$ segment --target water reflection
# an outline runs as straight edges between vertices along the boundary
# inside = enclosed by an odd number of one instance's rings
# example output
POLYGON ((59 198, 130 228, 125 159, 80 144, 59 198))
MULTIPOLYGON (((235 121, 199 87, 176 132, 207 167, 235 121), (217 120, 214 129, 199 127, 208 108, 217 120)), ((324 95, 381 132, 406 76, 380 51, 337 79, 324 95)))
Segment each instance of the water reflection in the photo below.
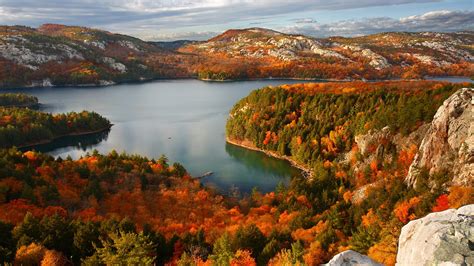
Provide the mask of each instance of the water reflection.
POLYGON ((95 149, 102 153, 107 153, 113 150, 135 154, 157 159, 163 154, 172 162, 178 162, 185 166, 191 175, 198 176, 211 170, 214 174, 201 179, 203 184, 212 184, 221 191, 228 191, 237 186, 242 193, 249 193, 254 186, 265 192, 272 191, 279 182, 288 183, 291 176, 298 172, 286 162, 271 158, 262 153, 225 145, 225 126, 229 111, 237 101, 246 96, 254 89, 270 85, 278 85, 284 83, 294 83, 300 81, 251 81, 224 83, 210 83, 193 80, 162 80, 154 82, 135 84, 125 84, 108 87, 78 88, 63 87, 26 89, 16 90, 39 97, 41 104, 41 111, 58 113, 87 110, 93 110, 110 120, 114 125, 109 134, 81 137, 74 137, 62 139, 50 144, 40 146, 36 148, 55 156, 78 158, 95 149))
POLYGON ((216 83, 203 82, 195 80, 162 80, 153 82, 136 84, 127 84, 105 87, 75 87, 33 88, 10 90, 8 92, 21 92, 37 96, 42 104, 40 108, 45 112, 60 113, 73 111, 92 110, 109 119, 114 125, 112 132, 89 136, 64 138, 51 144, 42 145, 36 148, 55 156, 78 158, 95 149, 102 153, 107 153, 113 150, 141 155, 157 159, 164 153, 171 162, 181 162, 194 177, 212 170, 213 175, 203 178, 202 183, 212 184, 220 190, 231 191, 236 187, 243 193, 249 193, 254 186, 265 192, 272 191, 279 182, 288 183, 291 176, 299 174, 299 170, 292 168, 289 163, 269 157, 262 153, 248 150, 225 143, 225 126, 229 111, 237 101, 246 96, 254 89, 270 85, 275 86, 282 84, 303 82, 286 80, 269 80, 216 83))
POLYGON ((34 150, 42 152, 49 152, 60 149, 67 148, 85 151, 92 149, 96 146, 102 141, 106 141, 110 132, 110 129, 102 132, 95 133, 79 136, 65 136, 57 139, 50 143, 36 145, 33 147, 19 149, 23 151, 30 150, 34 150))
MULTIPOLYGON (((233 158, 244 164, 248 169, 255 169, 267 176, 273 176, 277 177, 282 176, 289 176, 293 177, 299 175, 301 175, 301 171, 295 168, 293 168, 289 162, 283 162, 281 160, 265 155, 261 152, 251 150, 247 149, 228 143, 226 143, 225 149, 228 155, 233 158)), ((289 180, 287 179, 283 180, 286 184, 289 180)))

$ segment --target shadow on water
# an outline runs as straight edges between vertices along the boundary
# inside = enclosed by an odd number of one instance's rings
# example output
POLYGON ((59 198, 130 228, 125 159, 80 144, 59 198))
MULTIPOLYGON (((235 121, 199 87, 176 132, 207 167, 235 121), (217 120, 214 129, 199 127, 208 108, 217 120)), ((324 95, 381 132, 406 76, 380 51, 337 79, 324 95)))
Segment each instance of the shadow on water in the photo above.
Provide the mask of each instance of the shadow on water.
MULTIPOLYGON (((226 144, 225 149, 228 155, 244 164, 247 167, 251 169, 256 169, 266 175, 273 176, 285 176, 290 177, 299 176, 302 174, 300 170, 292 166, 289 162, 274 158, 267 155, 261 152, 251 150, 227 143, 226 144)), ((289 181, 288 179, 285 181, 289 181)))
POLYGON ((124 84, 108 87, 74 88, 66 87, 18 89, 14 91, 27 93, 37 97, 42 104, 39 110, 54 113, 80 112, 84 110, 94 111, 109 119, 116 126, 109 134, 100 134, 89 136, 63 138, 52 143, 33 147, 54 156, 78 158, 95 149, 104 154, 114 150, 141 154, 150 158, 159 158, 163 153, 172 161, 182 163, 193 175, 200 175, 210 170, 215 173, 200 180, 204 184, 212 183, 221 190, 225 191, 234 186, 244 193, 251 192, 253 187, 257 187, 263 192, 271 192, 280 182, 288 183, 291 176, 298 175, 299 171, 293 168, 286 162, 267 157, 265 154, 225 145, 225 126, 228 115, 234 104, 255 89, 270 85, 276 86, 282 84, 302 82, 301 81, 277 80, 254 81, 223 83, 211 83, 194 80, 163 80, 154 82, 135 84, 124 84))
POLYGON ((37 145, 30 147, 19 149, 23 151, 30 150, 34 150, 45 153, 53 151, 57 149, 62 148, 69 147, 85 151, 92 148, 101 142, 106 141, 110 132, 111 129, 97 133, 90 134, 79 136, 65 136, 57 139, 49 143, 37 145))

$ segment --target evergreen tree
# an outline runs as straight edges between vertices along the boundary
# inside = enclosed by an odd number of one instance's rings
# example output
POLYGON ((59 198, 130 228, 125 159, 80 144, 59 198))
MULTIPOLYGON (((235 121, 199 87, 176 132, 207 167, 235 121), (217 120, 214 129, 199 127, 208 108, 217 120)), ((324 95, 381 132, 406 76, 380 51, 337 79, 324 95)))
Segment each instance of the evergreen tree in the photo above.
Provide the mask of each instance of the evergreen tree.
POLYGON ((109 239, 105 239, 101 240, 102 247, 96 247, 97 256, 102 263, 109 265, 152 265, 156 258, 155 251, 155 247, 151 241, 142 233, 138 234, 132 233, 128 233, 120 231, 119 233, 110 233, 108 236, 109 239))
POLYGON ((210 257, 214 265, 225 266, 229 266, 230 262, 234 255, 234 253, 232 250, 231 240, 229 235, 228 233, 224 233, 221 237, 216 240, 213 246, 213 253, 210 257))

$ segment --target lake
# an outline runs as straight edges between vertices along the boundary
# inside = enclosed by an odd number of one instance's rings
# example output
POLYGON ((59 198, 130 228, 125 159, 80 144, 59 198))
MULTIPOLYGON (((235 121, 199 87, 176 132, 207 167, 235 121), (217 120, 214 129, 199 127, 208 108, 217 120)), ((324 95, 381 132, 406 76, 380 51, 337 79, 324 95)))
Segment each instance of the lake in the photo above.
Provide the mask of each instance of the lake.
POLYGON ((249 193, 254 186, 265 192, 270 192, 280 182, 288 183, 291 177, 301 173, 287 162, 269 157, 262 153, 248 150, 225 143, 225 125, 229 111, 238 100, 248 95, 252 90, 266 86, 302 82, 298 81, 278 80, 226 82, 206 82, 195 80, 165 80, 146 83, 127 84, 105 87, 65 87, 20 89, 12 90, 37 96, 42 104, 41 110, 54 113, 88 110, 95 111, 109 119, 114 125, 108 133, 97 134, 93 136, 66 138, 52 144, 40 146, 36 149, 56 156, 77 158, 96 149, 102 153, 107 153, 114 149, 118 152, 134 153, 157 159, 163 154, 172 162, 180 162, 194 176, 199 176, 209 171, 214 173, 202 179, 203 183, 215 187, 222 192, 238 190, 243 193, 249 193))
MULTIPOLYGON (((11 92, 24 92, 38 97, 43 111, 55 113, 86 110, 95 111, 109 119, 114 125, 110 131, 85 137, 72 137, 60 140, 52 144, 44 145, 36 149, 56 156, 77 158, 96 149, 103 154, 113 150, 141 155, 157 159, 164 153, 170 161, 182 163, 192 176, 200 176, 209 171, 214 173, 202 179, 202 183, 215 187, 222 192, 233 191, 237 188, 241 193, 249 193, 254 186, 265 192, 272 191, 279 182, 289 183, 291 176, 299 175, 300 171, 292 167, 288 162, 272 158, 262 153, 234 146, 225 142, 225 125, 229 111, 238 100, 246 96, 253 90, 266 86, 302 82, 289 80, 269 80, 226 82, 206 82, 195 80, 163 80, 146 83, 124 84, 105 87, 69 87, 35 88, 7 90, 11 92)), ((435 80, 457 82, 470 82, 469 78, 443 77, 435 80)))

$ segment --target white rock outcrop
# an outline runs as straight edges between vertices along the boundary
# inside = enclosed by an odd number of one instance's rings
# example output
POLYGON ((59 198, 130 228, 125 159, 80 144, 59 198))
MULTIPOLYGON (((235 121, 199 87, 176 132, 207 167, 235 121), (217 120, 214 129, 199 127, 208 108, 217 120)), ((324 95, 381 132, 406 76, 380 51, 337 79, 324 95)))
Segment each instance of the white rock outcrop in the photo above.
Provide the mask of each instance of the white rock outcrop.
POLYGON ((410 222, 402 228, 398 246, 397 261, 396 265, 402 266, 421 265, 474 265, 474 203, 457 209, 450 209, 442 212, 432 213, 420 219, 414 220, 410 222))
POLYGON ((410 166, 408 174, 405 180, 408 184, 416 187, 418 178, 420 178, 420 172, 424 169, 429 171, 430 176, 436 173, 448 172, 453 175, 452 185, 474 186, 474 88, 463 88, 455 93, 446 100, 436 113, 431 124, 420 145, 419 150, 410 166))
POLYGON ((376 147, 374 148, 376 148, 381 144, 383 140, 391 140, 392 137, 391 134, 389 126, 385 127, 380 130, 371 130, 366 134, 356 135, 354 139, 360 152, 363 156, 367 156, 368 154, 374 152, 369 149, 376 147))
POLYGON ((120 46, 128 48, 137 52, 141 52, 141 49, 134 43, 130 41, 125 40, 121 40, 119 41, 118 42, 118 43, 120 46))
POLYGON ((266 55, 277 58, 284 61, 290 61, 300 59, 305 56, 301 54, 312 55, 317 55, 323 57, 334 57, 346 61, 350 60, 346 57, 331 49, 315 39, 302 36, 286 35, 275 31, 260 29, 251 29, 246 32, 243 32, 228 39, 207 42, 202 44, 196 45, 197 49, 205 50, 210 53, 221 52, 229 54, 233 56, 241 56, 259 58, 265 57, 266 55), (248 36, 249 32, 255 33, 262 36, 248 36))
POLYGON ((113 69, 120 72, 121 73, 126 73, 127 71, 127 67, 123 64, 119 62, 116 62, 115 59, 108 57, 104 57, 103 56, 102 61, 107 64, 113 69))
POLYGON ((42 80, 36 81, 32 81, 30 86, 33 87, 52 87, 54 86, 49 78, 47 78, 42 80))
POLYGON ((60 61, 66 59, 84 60, 83 55, 75 49, 65 44, 34 43, 33 43, 26 39, 17 37, 15 38, 12 37, 5 43, 0 42, 0 56, 33 70, 38 70, 40 65, 50 61, 60 61), (30 49, 32 46, 34 49, 30 49))
POLYGON ((381 69, 386 68, 391 66, 386 58, 376 53, 369 49, 365 49, 361 47, 353 45, 342 45, 341 48, 348 50, 352 52, 353 52, 353 56, 366 58, 370 60, 369 65, 370 65, 376 69, 380 70, 381 69))
POLYGON ((369 266, 382 266, 382 264, 380 264, 374 261, 367 256, 361 254, 357 252, 351 250, 347 250, 336 255, 326 264, 323 265, 332 266, 356 266, 360 265, 369 266))

